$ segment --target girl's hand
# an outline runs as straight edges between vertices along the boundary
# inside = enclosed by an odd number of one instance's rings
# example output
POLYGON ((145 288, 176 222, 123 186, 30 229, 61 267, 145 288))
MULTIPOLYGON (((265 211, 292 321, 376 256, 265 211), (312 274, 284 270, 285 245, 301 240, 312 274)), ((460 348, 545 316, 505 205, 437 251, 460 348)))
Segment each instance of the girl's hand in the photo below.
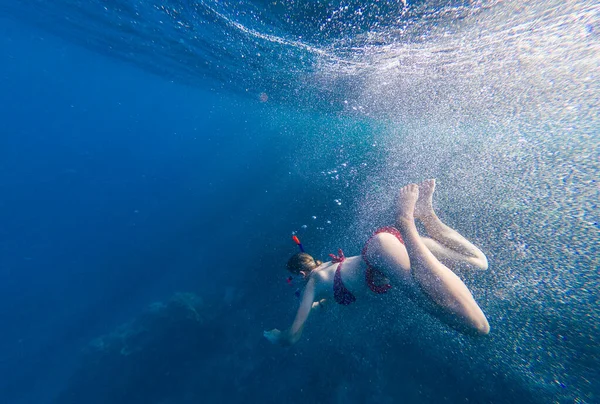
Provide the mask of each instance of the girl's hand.
POLYGON ((264 331, 263 333, 264 337, 272 343, 275 344, 280 344, 281 342, 281 331, 277 329, 274 329, 270 331, 264 331))
POLYGON ((324 310, 325 306, 326 299, 321 299, 321 300, 317 302, 313 302, 312 306, 312 310, 314 310, 318 308, 321 310, 324 310))

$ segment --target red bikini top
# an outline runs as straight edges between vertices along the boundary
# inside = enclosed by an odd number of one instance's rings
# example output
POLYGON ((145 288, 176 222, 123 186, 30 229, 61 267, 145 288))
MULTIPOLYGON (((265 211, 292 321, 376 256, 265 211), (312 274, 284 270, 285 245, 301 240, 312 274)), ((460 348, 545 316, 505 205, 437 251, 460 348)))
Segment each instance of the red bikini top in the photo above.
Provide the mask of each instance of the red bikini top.
POLYGON ((348 305, 352 303, 356 300, 355 296, 345 287, 341 278, 341 271, 342 265, 345 260, 345 257, 342 250, 340 248, 338 251, 338 256, 330 254, 333 263, 338 263, 335 273, 334 278, 334 298, 337 303, 344 305, 348 305))

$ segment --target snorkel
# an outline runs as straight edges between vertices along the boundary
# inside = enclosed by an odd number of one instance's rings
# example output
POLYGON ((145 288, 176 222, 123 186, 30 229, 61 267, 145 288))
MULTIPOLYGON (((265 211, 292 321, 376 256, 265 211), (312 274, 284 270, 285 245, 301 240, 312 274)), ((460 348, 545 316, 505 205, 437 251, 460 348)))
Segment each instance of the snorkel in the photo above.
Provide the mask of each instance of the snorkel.
POLYGON ((305 252, 303 247, 299 239, 295 234, 294 236, 293 234, 292 239, 298 246, 301 252, 305 252))
MULTIPOLYGON (((304 253, 305 252, 303 247, 299 239, 296 235, 292 235, 292 239, 300 249, 300 252, 304 253)), ((286 281, 287 281, 288 285, 293 286, 293 282, 292 284, 294 278, 291 276, 289 276, 286 281)), ((297 298, 301 297, 300 296, 300 290, 301 289, 297 288, 294 293, 297 298)))

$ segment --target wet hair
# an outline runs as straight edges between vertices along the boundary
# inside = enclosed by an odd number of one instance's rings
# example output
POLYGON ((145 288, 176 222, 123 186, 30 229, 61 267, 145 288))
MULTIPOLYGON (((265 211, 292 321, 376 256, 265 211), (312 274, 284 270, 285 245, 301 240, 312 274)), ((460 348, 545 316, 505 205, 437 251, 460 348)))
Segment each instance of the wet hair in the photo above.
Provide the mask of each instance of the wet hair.
POLYGON ((320 265, 321 263, 320 261, 316 261, 312 256, 304 252, 300 252, 292 256, 288 261, 287 266, 287 270, 296 275, 300 274, 300 271, 304 271, 308 273, 320 265))

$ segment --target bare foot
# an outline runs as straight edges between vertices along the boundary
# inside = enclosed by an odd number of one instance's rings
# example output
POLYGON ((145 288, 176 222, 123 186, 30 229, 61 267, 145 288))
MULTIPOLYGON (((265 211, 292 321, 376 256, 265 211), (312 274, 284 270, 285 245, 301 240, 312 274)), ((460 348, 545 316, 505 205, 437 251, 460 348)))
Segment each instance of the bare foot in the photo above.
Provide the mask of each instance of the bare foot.
POLYGON ((433 214, 432 200, 432 196, 435 189, 436 184, 435 179, 429 179, 424 181, 418 185, 419 189, 419 195, 418 199, 416 203, 414 214, 415 218, 420 218, 428 216, 433 214))
POLYGON ((415 205, 419 196, 419 189, 418 185, 414 184, 410 184, 405 186, 400 189, 399 194, 397 201, 397 220, 400 221, 403 219, 408 220, 414 220, 414 215, 415 205))

